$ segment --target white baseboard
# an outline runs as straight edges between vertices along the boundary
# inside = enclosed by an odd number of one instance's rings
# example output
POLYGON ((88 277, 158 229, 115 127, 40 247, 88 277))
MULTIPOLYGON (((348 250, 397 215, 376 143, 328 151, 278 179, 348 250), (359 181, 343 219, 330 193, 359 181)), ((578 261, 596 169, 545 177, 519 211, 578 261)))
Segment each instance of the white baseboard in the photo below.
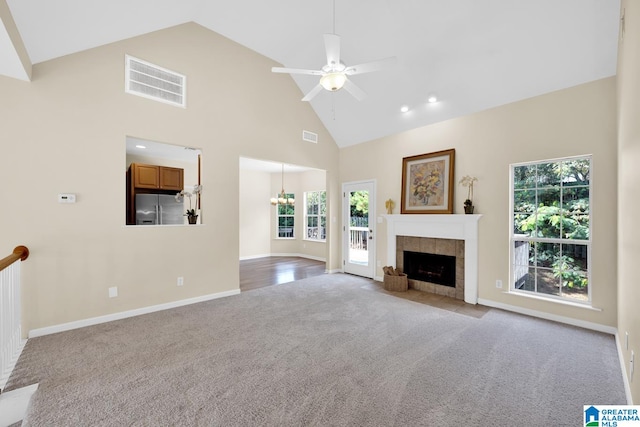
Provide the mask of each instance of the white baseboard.
POLYGON ((326 270, 325 272, 328 274, 332 274, 343 273, 343 270, 341 269, 335 269, 331 270, 326 270))
POLYGON ((102 316, 85 319, 57 325, 35 329, 29 331, 28 337, 32 338, 94 325, 136 316, 197 303, 239 294, 240 290, 238 289, 181 300, 122 312, 102 316))
POLYGON ((271 254, 261 254, 257 255, 245 256, 239 258, 240 261, 246 260, 257 259, 271 256, 271 254))
POLYGON ((628 378, 625 365, 625 361, 623 355, 623 351, 621 342, 620 337, 618 332, 616 332, 615 337, 616 344, 622 373, 623 377, 625 392, 628 405, 633 405, 633 400, 630 388, 629 378, 628 378))
POLYGON ((318 261, 322 262, 326 262, 326 259, 322 257, 318 257, 310 255, 298 253, 273 253, 269 255, 266 256, 277 257, 299 257, 318 261))
POLYGON ((614 327, 576 319, 552 314, 544 312, 497 302, 480 298, 478 300, 478 304, 501 309, 508 311, 554 321, 584 328, 613 335, 617 334, 617 329, 614 327))
POLYGON ((384 281, 384 277, 382 276, 375 276, 374 279, 375 281, 382 282, 384 281))
POLYGON ((0 426, 8 426, 23 420, 30 400, 33 394, 38 389, 38 384, 34 384, 25 387, 0 394, 0 426))
POLYGON ((326 258, 322 257, 318 257, 310 255, 297 253, 268 253, 270 254, 265 254, 246 256, 238 258, 240 261, 247 260, 263 258, 270 257, 297 257, 309 259, 318 261, 322 262, 326 262, 326 258))

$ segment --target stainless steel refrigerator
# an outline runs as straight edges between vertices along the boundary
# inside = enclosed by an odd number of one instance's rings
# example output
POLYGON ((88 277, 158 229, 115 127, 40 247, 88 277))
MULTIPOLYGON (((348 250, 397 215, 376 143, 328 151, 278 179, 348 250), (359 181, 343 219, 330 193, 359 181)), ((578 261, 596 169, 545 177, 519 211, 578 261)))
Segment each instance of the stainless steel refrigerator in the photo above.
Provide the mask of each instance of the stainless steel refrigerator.
POLYGON ((136 225, 180 224, 184 223, 183 211, 184 207, 183 202, 177 202, 174 195, 154 194, 137 194, 135 199, 136 213, 136 225))

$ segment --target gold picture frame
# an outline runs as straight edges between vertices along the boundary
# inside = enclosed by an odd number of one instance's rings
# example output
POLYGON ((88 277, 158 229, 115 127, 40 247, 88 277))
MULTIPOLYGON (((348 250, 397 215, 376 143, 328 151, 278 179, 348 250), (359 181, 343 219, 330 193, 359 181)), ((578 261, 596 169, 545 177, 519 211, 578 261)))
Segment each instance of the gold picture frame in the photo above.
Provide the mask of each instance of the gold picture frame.
POLYGON ((449 149, 436 152, 413 156, 403 158, 402 177, 401 214, 453 214, 453 196, 455 149, 449 149))

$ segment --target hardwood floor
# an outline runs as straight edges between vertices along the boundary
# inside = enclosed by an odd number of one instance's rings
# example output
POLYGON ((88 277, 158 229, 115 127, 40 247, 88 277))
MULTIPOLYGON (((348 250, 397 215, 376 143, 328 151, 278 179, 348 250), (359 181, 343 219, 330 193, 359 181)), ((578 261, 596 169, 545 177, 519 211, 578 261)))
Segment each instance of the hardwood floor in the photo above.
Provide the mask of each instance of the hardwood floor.
POLYGON ((306 278, 320 275, 325 273, 326 267, 325 262, 298 257, 266 257, 240 261, 240 290, 243 292, 268 286, 276 285, 306 278))

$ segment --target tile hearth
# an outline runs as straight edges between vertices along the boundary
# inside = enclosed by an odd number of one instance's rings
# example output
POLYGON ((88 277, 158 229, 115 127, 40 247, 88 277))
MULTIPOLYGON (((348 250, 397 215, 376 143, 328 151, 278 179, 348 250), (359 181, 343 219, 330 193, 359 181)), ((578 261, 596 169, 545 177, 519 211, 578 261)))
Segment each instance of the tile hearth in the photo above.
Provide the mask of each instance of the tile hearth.
POLYGON ((437 294, 423 292, 415 289, 410 289, 404 292, 386 291, 381 282, 372 281, 370 284, 363 286, 364 289, 384 293, 399 298, 437 308, 476 318, 482 318, 491 308, 486 306, 469 304, 464 301, 437 294))

